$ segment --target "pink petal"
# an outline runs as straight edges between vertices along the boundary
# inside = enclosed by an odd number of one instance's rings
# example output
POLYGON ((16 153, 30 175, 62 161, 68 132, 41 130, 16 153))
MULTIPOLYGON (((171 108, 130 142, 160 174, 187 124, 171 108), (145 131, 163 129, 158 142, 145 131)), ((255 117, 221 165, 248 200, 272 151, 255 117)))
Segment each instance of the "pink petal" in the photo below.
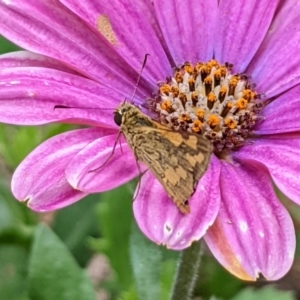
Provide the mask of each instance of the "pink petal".
POLYGON ((300 105, 300 84, 299 84, 279 96, 264 108, 261 114, 265 119, 257 124, 255 128, 255 133, 260 134, 271 134, 280 133, 295 132, 300 130, 300 113, 298 109, 300 105))
POLYGON ((269 176, 264 168, 254 168, 242 163, 233 165, 223 161, 222 165, 220 181, 221 195, 222 198, 220 212, 215 222, 205 235, 205 239, 210 249, 214 255, 224 267, 236 276, 244 280, 256 280, 261 273, 268 280, 276 280, 285 275, 290 268, 293 261, 295 250, 295 236, 293 224, 289 214, 277 198, 273 190, 269 176))
POLYGON ((269 98, 279 94, 300 83, 300 58, 299 54, 300 42, 300 2, 287 0, 282 2, 283 4, 281 9, 274 20, 261 46, 257 52, 247 71, 247 73, 252 75, 252 81, 257 84, 256 88, 258 92, 263 93, 269 98))
POLYGON ((171 74, 171 67, 163 48, 161 42, 158 37, 155 30, 155 21, 146 1, 142 1, 136 2, 120 0, 111 0, 108 7, 106 0, 93 1, 87 0, 83 0, 79 2, 75 0, 61 0, 65 5, 87 23, 107 43, 107 52, 115 51, 123 57, 128 64, 136 70, 139 70, 145 54, 149 53, 148 62, 142 76, 155 87, 158 80, 163 80, 169 74, 171 74), (106 24, 110 24, 112 31, 106 37, 100 29, 106 24))
POLYGON ((104 87, 98 83, 82 77, 52 69, 46 68, 30 67, 32 68, 22 67, 20 68, 0 69, 0 121, 13 124, 28 125, 36 125, 60 121, 78 123, 92 125, 102 125, 108 127, 115 127, 113 120, 113 111, 122 99, 120 94, 104 87), (78 107, 83 109, 76 109, 72 108, 68 109, 60 108, 55 109, 55 105, 63 105, 71 107, 78 107))
POLYGON ((87 194, 83 192, 73 189, 65 179, 66 178, 60 177, 62 178, 57 178, 55 183, 55 187, 51 187, 46 190, 40 192, 29 196, 23 201, 28 201, 27 206, 31 209, 38 212, 44 212, 56 210, 70 205, 84 198, 87 194))
POLYGON ((217 12, 217 0, 212 0, 208 1, 202 0, 178 1, 173 0, 161 1, 155 0, 153 2, 159 23, 170 52, 176 65, 189 61, 193 62, 210 60, 213 56, 213 44, 214 34, 217 12))
POLYGON ((210 166, 199 182, 195 193, 189 201, 191 213, 183 215, 166 194, 165 190, 162 186, 148 170, 140 180, 140 188, 136 190, 137 195, 133 205, 134 213, 137 223, 144 234, 150 239, 156 243, 165 245, 171 249, 180 250, 189 247, 193 241, 199 240, 206 232, 209 226, 213 224, 219 209, 220 201, 219 179, 220 165, 217 158, 212 157, 210 166))
POLYGON ((84 197, 85 193, 75 190, 68 184, 64 172, 67 165, 74 155, 94 140, 100 137, 113 132, 108 130, 95 129, 80 129, 58 135, 51 138, 39 146, 26 157, 23 162, 19 165, 14 174, 12 180, 12 191, 15 197, 21 201, 28 201, 28 206, 34 210, 41 211, 45 211, 57 209, 68 205, 84 197))
POLYGON ((234 70, 237 72, 244 72, 247 66, 256 52, 262 41, 271 23, 274 13, 279 1, 277 0, 258 0, 246 1, 248 0, 233 1, 221 0, 219 4, 219 13, 215 36, 215 45, 214 47, 216 59, 222 62, 222 63, 229 62, 234 64, 234 70))
POLYGON ((60 62, 48 57, 27 51, 16 51, 18 52, 13 52, 0 55, 0 69, 18 67, 40 67, 54 69, 74 74, 76 74, 76 72, 61 63, 60 62))
MULTIPOLYGON (((137 76, 137 72, 127 65, 125 65, 123 59, 113 51, 107 51, 107 44, 84 22, 58 1, 32 1, 14 0, 7 4, 0 2, 0 34, 22 47, 36 53, 42 54, 58 60, 71 67, 85 76, 90 78, 112 89, 118 90, 127 96, 131 95, 137 76)), ((143 91, 143 85, 141 85, 136 94, 142 96, 149 93, 146 87, 143 91)))
POLYGON ((125 183, 139 175, 139 172, 136 161, 132 152, 126 142, 119 143, 117 140, 117 134, 104 136, 92 142, 76 154, 69 163, 66 169, 66 176, 70 184, 76 189, 91 193, 94 192, 101 192, 115 188, 125 183))
POLYGON ((300 165, 299 156, 300 142, 299 135, 298 132, 295 136, 283 135, 277 137, 272 137, 255 141, 253 145, 241 148, 235 155, 236 157, 249 163, 256 161, 266 166, 271 174, 273 180, 280 190, 289 198, 299 204, 300 204, 300 190, 299 183, 300 165))

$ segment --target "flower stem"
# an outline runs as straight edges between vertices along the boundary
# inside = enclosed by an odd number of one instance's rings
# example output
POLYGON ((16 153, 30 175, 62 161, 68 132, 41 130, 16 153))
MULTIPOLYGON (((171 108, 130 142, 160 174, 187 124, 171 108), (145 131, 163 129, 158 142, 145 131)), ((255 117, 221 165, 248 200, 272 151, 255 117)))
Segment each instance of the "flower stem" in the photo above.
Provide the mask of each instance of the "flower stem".
POLYGON ((191 298, 194 288, 196 282, 198 269, 200 264, 201 254, 201 247, 200 242, 194 242, 190 247, 185 250, 181 252, 179 259, 174 283, 173 282, 172 292, 170 300, 187 300, 191 298))

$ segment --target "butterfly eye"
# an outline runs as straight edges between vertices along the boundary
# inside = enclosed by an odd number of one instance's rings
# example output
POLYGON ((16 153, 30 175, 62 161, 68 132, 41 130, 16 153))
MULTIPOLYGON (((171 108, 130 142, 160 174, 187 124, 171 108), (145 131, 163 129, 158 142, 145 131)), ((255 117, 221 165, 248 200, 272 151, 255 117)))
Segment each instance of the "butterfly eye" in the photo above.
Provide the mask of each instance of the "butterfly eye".
POLYGON ((114 114, 114 121, 116 124, 116 125, 120 126, 122 123, 122 116, 117 110, 114 114))

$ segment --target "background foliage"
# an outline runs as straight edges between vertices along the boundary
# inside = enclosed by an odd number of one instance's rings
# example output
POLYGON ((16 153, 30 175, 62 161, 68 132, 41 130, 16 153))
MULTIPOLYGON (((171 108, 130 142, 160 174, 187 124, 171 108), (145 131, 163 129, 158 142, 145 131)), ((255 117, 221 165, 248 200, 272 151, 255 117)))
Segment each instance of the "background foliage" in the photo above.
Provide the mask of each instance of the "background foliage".
MULTIPOLYGON (((92 195, 74 205, 53 213, 39 214, 32 212, 24 205, 17 202, 10 193, 10 179, 15 168, 30 151, 43 141, 56 134, 71 129, 71 125, 57 124, 37 127, 21 127, 0 125, 0 300, 103 300, 107 299, 126 300, 168 299, 178 256, 177 252, 167 250, 152 243, 142 236, 135 224, 132 213, 132 196, 135 184, 131 183, 113 191, 99 195, 92 195)), ((264 299, 285 300, 300 299, 300 271, 299 258, 300 252, 298 247, 295 263, 289 274, 279 282, 271 284, 262 281, 254 284, 245 283, 228 274, 205 249, 195 292, 195 299, 218 299, 247 300, 264 299)), ((293 215, 296 229, 299 229, 300 219, 300 209, 284 199, 293 215)), ((17 47, 0 37, 0 53, 18 50, 17 47)))

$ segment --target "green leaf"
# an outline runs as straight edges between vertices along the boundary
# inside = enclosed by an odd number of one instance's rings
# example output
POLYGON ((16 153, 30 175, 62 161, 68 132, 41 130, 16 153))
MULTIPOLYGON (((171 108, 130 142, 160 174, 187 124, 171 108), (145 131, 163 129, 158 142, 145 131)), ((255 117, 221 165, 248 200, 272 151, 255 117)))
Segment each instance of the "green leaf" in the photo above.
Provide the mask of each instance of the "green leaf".
POLYGON ((160 248, 152 242, 151 242, 144 237, 135 224, 132 227, 132 233, 130 241, 130 245, 131 259, 133 267, 134 276, 139 297, 139 299, 145 300, 160 299, 160 275, 162 259, 162 252, 160 248))
POLYGON ((13 51, 20 50, 20 48, 9 41, 2 36, 0 36, 0 54, 9 52, 13 51))
MULTIPOLYGON (((10 194, 6 188, 0 177, 0 232, 12 226, 13 226, 15 217, 13 211, 15 209, 8 204, 14 204, 15 200, 13 200, 10 194)), ((20 213, 18 209, 16 209, 16 215, 20 217, 20 213)))
POLYGON ((273 286, 267 286, 259 289, 247 288, 244 289, 240 292, 233 298, 230 300, 252 300, 262 299, 283 300, 296 300, 296 298, 291 291, 282 291, 277 289, 273 286))
POLYGON ((132 273, 129 252, 129 239, 131 228, 131 223, 133 218, 132 209, 132 201, 133 190, 132 185, 129 184, 108 192, 101 194, 101 203, 98 204, 97 208, 97 212, 102 238, 97 240, 92 241, 94 247, 98 251, 106 254, 110 261, 111 266, 115 272, 117 277, 117 282, 120 290, 128 290, 132 285, 132 273))
POLYGON ((178 255, 176 255, 177 259, 174 257, 167 260, 162 263, 161 270, 161 274, 160 278, 161 288, 160 299, 163 300, 170 298, 171 288, 173 284, 174 275, 176 271, 176 266, 179 253, 174 252, 178 255))
POLYGON ((66 247, 52 231, 44 225, 39 225, 36 230, 31 255, 29 267, 29 295, 32 300, 95 300, 95 294, 91 283, 82 269, 77 264, 66 247))
POLYGON ((163 247, 158 246, 149 240, 144 236, 133 222, 132 228, 132 232, 130 240, 130 251, 135 283, 139 298, 137 298, 142 300, 153 299, 160 299, 164 300, 169 298, 173 279, 176 267, 176 262, 178 258, 179 252, 171 251, 167 250, 163 247))
POLYGON ((116 299, 121 300, 139 300, 137 295, 136 293, 136 289, 133 287, 132 287, 127 291, 124 292, 116 299))
POLYGON ((97 193, 89 196, 82 200, 57 212, 54 221, 52 228, 69 249, 80 265, 84 267, 92 254, 90 249, 88 246, 88 237, 93 236, 99 236, 99 230, 97 224, 97 217, 95 211, 95 207, 99 202, 100 197, 97 193))
POLYGON ((9 184, 8 182, 4 182, 4 181, 0 176, 0 231, 15 225, 16 223, 20 223, 22 222, 28 224, 34 224, 36 219, 36 215, 29 210, 25 205, 17 201, 12 195, 9 184))
POLYGON ((15 168, 24 158, 27 155, 37 146, 50 137, 72 128, 76 127, 71 125, 65 124, 50 124, 42 126, 36 127, 32 127, 28 126, 24 127, 9 125, 0 125, 0 152, 8 166, 15 168))
POLYGON ((27 273, 27 266, 28 258, 26 250, 22 247, 18 246, 2 244, 0 248, 0 299, 19 300, 23 300, 28 299, 26 295, 27 293, 27 279, 26 281, 27 273))
POLYGON ((29 210, 25 205, 20 203, 13 198, 10 191, 8 190, 8 186, 4 184, 4 182, 0 176, 0 243, 11 244, 18 244, 26 247, 27 249, 31 245, 32 231, 32 225, 35 224, 37 217, 34 213, 29 210))
POLYGON ((11 126, 5 125, 0 125, 0 147, 1 153, 7 165, 14 169, 24 158, 31 150, 41 142, 42 138, 41 131, 39 128, 31 127, 20 127, 9 125, 11 126))

